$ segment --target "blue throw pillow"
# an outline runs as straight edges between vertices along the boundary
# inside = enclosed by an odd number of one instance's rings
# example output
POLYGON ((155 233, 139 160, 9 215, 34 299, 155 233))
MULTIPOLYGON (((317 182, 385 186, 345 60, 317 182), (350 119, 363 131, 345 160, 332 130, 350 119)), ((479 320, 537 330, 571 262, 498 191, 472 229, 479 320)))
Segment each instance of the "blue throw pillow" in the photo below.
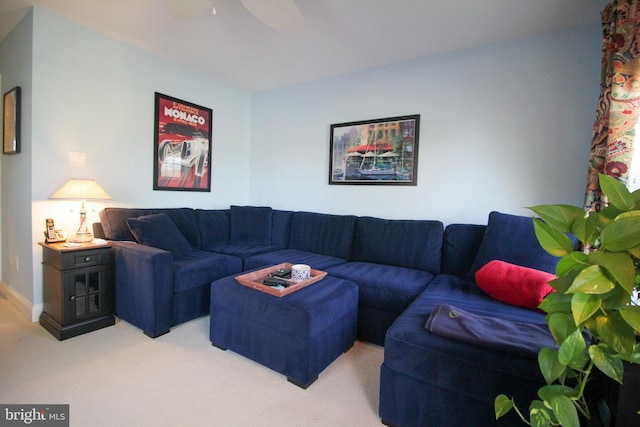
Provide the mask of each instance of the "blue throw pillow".
POLYGON ((126 219, 128 227, 135 238, 139 243, 161 249, 171 252, 175 259, 180 258, 191 253, 193 250, 184 236, 167 214, 161 213, 126 219))
POLYGON ((505 214, 495 211, 490 213, 486 231, 473 263, 467 275, 468 280, 475 281, 475 274, 479 269, 492 260, 498 260, 555 274, 555 268, 559 260, 545 251, 540 245, 536 237, 532 218, 528 217, 505 214))
POLYGON ((272 213, 272 208, 268 207, 238 206, 230 206, 230 228, 229 243, 243 245, 271 245, 272 213))

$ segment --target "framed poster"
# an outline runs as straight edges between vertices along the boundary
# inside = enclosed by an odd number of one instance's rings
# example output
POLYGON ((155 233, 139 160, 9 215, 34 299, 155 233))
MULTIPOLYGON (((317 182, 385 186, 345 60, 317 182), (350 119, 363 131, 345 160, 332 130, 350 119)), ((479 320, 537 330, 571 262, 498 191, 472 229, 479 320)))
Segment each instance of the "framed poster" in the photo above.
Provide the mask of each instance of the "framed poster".
POLYGON ((21 111, 21 87, 15 87, 4 94, 3 113, 3 154, 16 154, 20 152, 21 126, 20 121, 21 111))
POLYGON ((155 92, 154 156, 154 176, 153 189, 157 190, 210 192, 211 182, 210 167, 211 163, 212 131, 212 110, 208 108, 155 92))
POLYGON ((419 129, 420 115, 403 116, 335 124, 330 126, 330 157, 329 184, 399 185, 417 186, 419 129))

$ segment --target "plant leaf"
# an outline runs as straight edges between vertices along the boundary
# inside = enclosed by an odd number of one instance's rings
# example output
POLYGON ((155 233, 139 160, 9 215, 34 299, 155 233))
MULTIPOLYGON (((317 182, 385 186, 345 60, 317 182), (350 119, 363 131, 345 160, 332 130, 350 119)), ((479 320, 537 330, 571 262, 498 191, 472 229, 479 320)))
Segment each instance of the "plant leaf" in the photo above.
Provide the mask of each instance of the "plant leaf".
POLYGON ((600 296, 596 295, 586 294, 580 292, 573 295, 571 302, 571 311, 572 311, 575 324, 579 326, 587 319, 593 315, 601 306, 602 300, 600 296))
POLYGON ((634 198, 622 181, 605 174, 599 174, 599 183, 600 187, 609 200, 610 203, 620 210, 627 211, 633 209, 635 202, 634 198))
POLYGON ((602 247, 609 251, 616 252, 622 252, 636 246, 640 245, 640 216, 626 216, 611 222, 603 228, 600 235, 602 247))
POLYGON ((557 276, 561 277, 569 275, 575 272, 576 274, 583 269, 589 266, 588 256, 581 252, 573 251, 562 258, 558 263, 556 267, 556 272, 557 276))
POLYGON ((543 221, 555 229, 566 233, 571 232, 574 221, 585 216, 585 212, 584 209, 569 205, 538 205, 528 208, 538 215, 543 221))
POLYGON ((599 370, 609 377, 622 384, 623 370, 623 364, 620 359, 613 357, 607 346, 601 343, 601 344, 590 346, 588 351, 591 359, 599 370))
POLYGON ((593 265, 586 268, 580 272, 569 289, 568 288, 567 293, 573 293, 580 292, 592 294, 603 294, 608 292, 616 286, 603 272, 599 265, 593 265))
POLYGON ((555 229, 538 219, 534 219, 534 228, 536 236, 542 248, 550 254, 559 257, 564 256, 570 253, 574 250, 574 244, 564 233, 555 229))
POLYGON ((595 233, 598 227, 599 221, 599 216, 596 211, 592 211, 586 218, 579 218, 575 220, 572 226, 571 232, 577 237, 580 242, 584 243, 589 242, 593 243, 595 233))
POLYGON ((550 347, 543 347, 538 354, 538 362, 540 370, 547 384, 551 384, 562 375, 566 367, 558 361, 557 350, 550 347))
POLYGON ((576 330, 576 326, 570 313, 558 312, 554 312, 546 316, 547 324, 556 342, 561 343, 572 333, 576 330))
POLYGON ((605 268, 613 278, 614 280, 618 282, 629 295, 633 294, 633 289, 635 282, 635 268, 632 259, 625 253, 616 253, 600 251, 594 251, 587 256, 590 263, 598 265, 605 268))
POLYGON ((620 353, 626 357, 631 357, 636 340, 633 328, 626 323, 618 312, 608 312, 608 316, 601 315, 596 317, 595 320, 598 337, 603 341, 614 351, 620 353))
MULTIPOLYGON (((547 295, 539 306, 539 308, 547 313, 560 312, 569 313, 571 309, 571 301, 572 295, 560 292, 552 292, 547 295)), ((551 284, 556 281, 552 281, 551 284)))
POLYGON ((531 426, 534 427, 547 427, 552 424, 554 418, 552 418, 552 414, 542 401, 538 400, 531 401, 531 404, 529 410, 531 426))
POLYGON ((503 416, 507 413, 514 407, 513 400, 509 398, 504 394, 500 394, 495 398, 494 405, 496 420, 503 416))
POLYGON ((553 411, 559 423, 564 427, 580 427, 577 410, 571 399, 563 395, 556 395, 550 401, 553 411))
POLYGON ((588 356, 586 350, 586 344, 580 329, 577 329, 567 337, 560 345, 558 352, 558 358, 559 362, 574 369, 582 370, 588 360, 588 356))
POLYGON ((640 306, 628 306, 620 309, 620 314, 623 320, 635 330, 636 334, 640 334, 640 306))

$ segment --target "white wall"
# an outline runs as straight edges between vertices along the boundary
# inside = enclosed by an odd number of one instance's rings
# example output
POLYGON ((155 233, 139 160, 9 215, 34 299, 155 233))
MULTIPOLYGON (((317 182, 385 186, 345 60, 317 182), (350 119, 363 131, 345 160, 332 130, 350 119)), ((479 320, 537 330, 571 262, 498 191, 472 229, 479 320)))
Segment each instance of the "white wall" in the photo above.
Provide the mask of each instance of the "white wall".
POLYGON ((600 27, 596 25, 544 36, 434 56, 339 77, 253 94, 251 165, 251 199, 253 203, 289 209, 377 216, 387 218, 416 218, 439 219, 446 223, 463 222, 485 223, 491 210, 530 215, 524 207, 542 203, 582 204, 589 148, 599 84, 600 48, 600 27), (328 185, 330 124, 403 115, 421 114, 418 183, 417 187, 328 185))
MULTIPOLYGON (((25 170, 26 179, 22 181, 8 171, 6 180, 19 186, 28 201, 28 206, 13 205, 11 198, 2 197, 7 217, 20 217, 21 223, 14 229, 19 236, 18 248, 34 259, 21 264, 33 279, 29 289, 20 289, 20 293, 36 305, 42 301, 41 269, 41 249, 36 242, 43 240, 44 218, 53 217, 57 226, 71 234, 75 233, 79 222, 78 203, 48 200, 49 196, 70 178, 94 178, 114 199, 109 202, 92 204, 95 211, 88 215, 89 223, 98 221, 97 212, 105 206, 217 208, 249 203, 249 167, 251 94, 205 75, 167 61, 80 26, 43 9, 35 8, 33 12, 33 121, 30 127, 32 147, 16 157, 32 166, 25 170), (212 188, 211 193, 153 191, 154 95, 156 91, 213 109, 212 188), (69 151, 86 152, 87 166, 82 168, 68 166, 69 151)), ((12 249, 3 253, 3 263, 9 265, 12 249)), ((0 63, 0 72, 10 65, 4 59, 0 63)), ((13 49, 11 42, 3 42, 1 46, 13 49)), ((6 281, 10 287, 20 286, 12 280, 6 281)))
POLYGON ((26 303, 33 301, 34 289, 32 272, 31 221, 31 189, 32 117, 31 113, 32 99, 32 86, 31 82, 32 68, 32 17, 30 13, 7 37, 0 45, 0 74, 2 74, 2 94, 16 86, 21 86, 21 153, 12 155, 1 155, 1 194, 2 198, 0 215, 2 222, 2 283, 0 287, 8 292, 3 292, 18 306, 24 308, 26 303), (17 267, 14 261, 17 257, 18 263, 17 267))

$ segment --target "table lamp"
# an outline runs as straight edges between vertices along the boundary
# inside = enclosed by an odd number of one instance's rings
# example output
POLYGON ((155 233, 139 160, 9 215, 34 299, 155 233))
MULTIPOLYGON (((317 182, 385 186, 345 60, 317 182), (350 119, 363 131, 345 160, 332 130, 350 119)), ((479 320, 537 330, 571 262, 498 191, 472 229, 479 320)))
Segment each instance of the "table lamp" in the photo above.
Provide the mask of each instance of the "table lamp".
POLYGON ((62 199, 81 200, 80 221, 80 225, 76 234, 70 241, 73 242, 90 242, 94 237, 87 227, 85 203, 86 200, 111 200, 109 194, 92 179, 76 179, 74 178, 65 183, 63 186, 50 196, 50 199, 62 199))

